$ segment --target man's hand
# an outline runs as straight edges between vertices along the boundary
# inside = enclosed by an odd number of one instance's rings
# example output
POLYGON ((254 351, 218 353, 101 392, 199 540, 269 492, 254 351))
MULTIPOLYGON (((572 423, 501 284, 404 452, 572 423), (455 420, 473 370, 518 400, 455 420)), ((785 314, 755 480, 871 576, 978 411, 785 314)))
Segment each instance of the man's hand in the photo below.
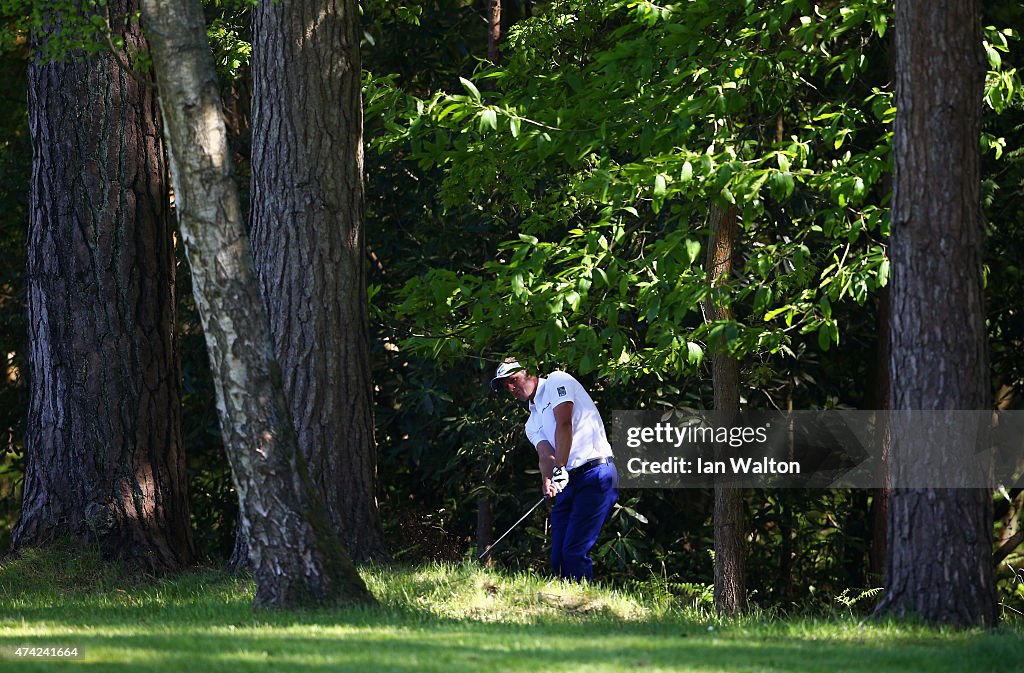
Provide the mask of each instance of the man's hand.
POLYGON ((552 476, 550 481, 553 488, 555 489, 556 493, 560 493, 569 483, 569 474, 565 467, 555 467, 552 472, 552 476))
POLYGON ((559 493, 552 484, 550 479, 546 478, 542 478, 542 495, 545 497, 550 499, 555 497, 559 493))

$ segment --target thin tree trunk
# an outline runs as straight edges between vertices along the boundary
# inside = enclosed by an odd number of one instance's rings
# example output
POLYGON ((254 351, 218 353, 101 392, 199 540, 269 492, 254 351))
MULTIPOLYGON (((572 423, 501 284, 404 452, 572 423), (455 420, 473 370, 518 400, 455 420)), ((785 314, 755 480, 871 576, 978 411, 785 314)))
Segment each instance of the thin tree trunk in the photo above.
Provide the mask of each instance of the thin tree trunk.
POLYGON ((239 499, 242 526, 250 547, 249 556, 257 586, 255 600, 256 606, 285 606, 369 602, 373 600, 332 528, 324 504, 317 494, 298 446, 284 396, 280 371, 273 357, 268 318, 260 300, 251 266, 250 246, 242 225, 238 191, 234 182, 216 77, 206 36, 202 5, 196 0, 142 0, 142 11, 156 72, 176 194, 179 225, 192 270, 195 300, 202 319, 217 396, 221 430, 239 499))
POLYGON ((793 541, 796 531, 791 523, 792 515, 789 508, 781 507, 778 513, 781 537, 780 552, 779 577, 781 585, 778 595, 782 602, 787 604, 793 602, 794 587, 793 554, 793 541))
MULTIPOLYGON (((982 251, 985 237, 980 200, 980 116, 985 65, 981 45, 979 0, 932 2, 896 0, 897 113, 894 137, 895 182, 891 242, 893 267, 891 385, 894 410, 984 410, 991 406, 983 299, 982 251)), ((901 488, 899 479, 906 464, 943 463, 934 457, 955 455, 949 443, 958 441, 937 424, 911 428, 899 422, 892 427, 892 454, 895 486, 890 503, 886 596, 877 612, 897 616, 914 615, 927 621, 961 626, 994 624, 998 617, 993 573, 991 496, 985 489, 901 488)), ((934 470, 934 483, 949 483, 954 476, 934 470)))
MULTIPOLYGON (((875 398, 876 422, 875 440, 880 459, 882 474, 882 485, 873 491, 871 508, 872 524, 872 536, 869 557, 869 577, 873 585, 879 585, 884 582, 888 555, 887 543, 888 539, 889 515, 892 488, 891 471, 891 435, 890 412, 892 408, 890 364, 892 348, 891 334, 892 328, 892 310, 891 283, 879 289, 877 327, 878 339, 874 370, 876 375, 873 394, 875 398)), ((896 78, 896 52, 894 31, 889 34, 888 64, 889 76, 893 82, 896 78)), ((894 177, 891 170, 883 175, 884 191, 890 195, 894 189, 894 177)))
POLYGON ((354 0, 296 0, 289 2, 261 1, 254 12, 253 76, 252 235, 254 258, 295 427, 314 482, 326 504, 333 525, 354 560, 387 558, 376 497, 376 465, 365 262, 361 82, 357 4, 354 0))
MULTIPOLYGON (((26 467, 21 517, 13 533, 13 549, 40 545, 61 536, 99 547, 105 557, 123 559, 153 571, 171 570, 192 562, 194 555, 188 511, 186 466, 182 442, 178 352, 175 337, 174 261, 168 185, 155 89, 135 79, 116 63, 114 54, 103 53, 46 63, 35 60, 29 68, 29 119, 34 154, 30 201, 28 272, 30 402, 26 443, 26 467)), ((113 25, 133 51, 146 48, 138 24, 113 25)), ((126 17, 138 7, 122 0, 108 7, 112 17, 126 17)), ((52 37, 44 34, 35 36, 36 47, 52 37)))
POLYGON ((494 64, 498 64, 499 58, 499 48, 503 37, 502 24, 502 9, 501 0, 488 0, 488 60, 494 64))
MULTIPOLYGON (((714 601, 717 612, 722 615, 737 615, 747 612, 745 584, 746 545, 742 490, 716 485, 714 492, 714 528, 715 548, 714 601)), ((731 319, 731 310, 726 303, 715 297, 715 290, 728 281, 732 271, 734 246, 737 235, 737 213, 735 207, 723 209, 713 206, 710 215, 711 230, 706 265, 713 292, 707 304, 708 319, 715 321, 731 319)), ((729 354, 724 343, 711 343, 715 412, 735 415, 739 410, 739 364, 736 358, 729 354)))
POLYGON ((889 502, 891 495, 891 482, 888 468, 891 442, 888 412, 891 408, 889 365, 891 350, 890 330, 891 316, 891 299, 889 287, 884 287, 879 292, 879 316, 877 321, 879 338, 875 360, 876 379, 875 384, 875 402, 874 407, 877 412, 876 431, 875 435, 883 471, 883 483, 881 487, 872 490, 871 514, 871 525, 872 535, 870 543, 868 576, 870 583, 874 584, 882 581, 884 577, 889 510, 889 502))
MULTIPOLYGON (((485 494, 477 497, 477 521, 476 532, 477 556, 483 553, 490 547, 493 542, 494 537, 493 530, 493 509, 489 497, 485 494)), ((493 565, 493 555, 488 555, 484 562, 484 565, 493 565)))

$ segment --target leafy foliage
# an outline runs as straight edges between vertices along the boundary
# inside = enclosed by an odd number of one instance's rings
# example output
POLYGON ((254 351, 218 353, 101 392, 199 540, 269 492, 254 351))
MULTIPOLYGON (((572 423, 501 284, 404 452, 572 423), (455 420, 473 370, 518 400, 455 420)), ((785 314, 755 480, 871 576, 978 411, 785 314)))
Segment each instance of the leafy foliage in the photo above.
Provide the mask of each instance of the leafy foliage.
POLYGON ((22 283, 25 265, 25 243, 28 213, 28 194, 24 187, 30 174, 31 152, 24 85, 28 51, 23 43, 13 49, 0 55, 0 142, 0 257, 3 261, 0 271, 0 357, 2 361, 0 373, 0 548, 7 548, 9 541, 9 531, 13 525, 20 503, 23 463, 24 411, 28 404, 25 385, 26 345, 26 302, 22 283))
POLYGON ((444 171, 439 195, 448 213, 474 208, 478 217, 505 223, 519 234, 492 243, 495 257, 475 273, 438 267, 409 282, 397 311, 434 339, 408 339, 405 345, 435 357, 509 350, 542 359, 552 352, 576 371, 623 381, 649 374, 670 379, 696 372, 710 343, 723 336, 738 355, 795 355, 794 340, 812 334, 824 351, 840 341, 833 303, 851 300, 859 304, 887 281, 885 188, 892 95, 871 80, 886 64, 880 40, 887 24, 884 3, 864 2, 858 9, 826 12, 796 0, 765 8, 749 2, 701 3, 656 8, 648 3, 553 3, 546 13, 511 30, 509 65, 481 70, 476 83, 463 78, 461 93, 439 93, 428 99, 409 99, 391 123, 408 130, 374 140, 381 151, 406 142, 420 167, 444 171), (712 295, 701 261, 705 222, 711 204, 737 208, 743 225, 741 270, 713 299, 732 305, 736 321, 709 323, 701 308, 712 295))
MULTIPOLYGON (((375 237, 382 260, 374 304, 394 362, 409 371, 457 373, 448 409, 475 399, 489 375, 481 363, 513 352, 539 370, 561 366, 581 376, 603 409, 710 403, 705 352, 721 341, 743 359, 743 396, 748 405, 811 407, 874 406, 875 295, 886 283, 891 123, 895 115, 889 72, 890 4, 871 1, 832 6, 804 1, 658 4, 606 1, 586 3, 550 2, 510 29, 501 68, 481 63, 472 75, 455 67, 432 94, 384 77, 369 77, 366 95, 371 162, 404 161, 404 169, 380 177, 387 215, 375 237), (713 293, 703 267, 707 215, 713 207, 735 207, 742 225, 735 276, 713 293), (708 301, 726 302, 736 319, 712 324, 703 313, 708 301)), ((761 601, 823 600, 847 587, 871 585, 866 573, 871 524, 866 518, 867 493, 750 494, 753 577, 775 577, 785 563, 799 583, 753 583, 761 601)), ((627 497, 594 552, 606 571, 634 577, 666 572, 697 581, 710 577, 708 494, 644 492, 627 497)), ((985 96, 993 112, 1008 114, 1019 98, 1018 78, 1008 59, 1013 33, 987 29, 991 67, 985 96)), ((505 562, 531 567, 544 540, 544 528, 535 523, 501 555, 505 562)), ((452 524, 470 531, 471 478, 447 505, 452 524)), ((993 162, 1005 145, 1005 123, 992 121, 985 147, 993 162)), ((485 437, 494 417, 478 413, 463 427, 485 437)), ((443 454, 454 449, 443 432, 429 444, 443 454)), ((475 449, 475 459, 488 466, 495 455, 475 449)), ((395 401, 396 419, 409 408, 395 401)), ((521 490, 533 482, 520 475, 521 490)))

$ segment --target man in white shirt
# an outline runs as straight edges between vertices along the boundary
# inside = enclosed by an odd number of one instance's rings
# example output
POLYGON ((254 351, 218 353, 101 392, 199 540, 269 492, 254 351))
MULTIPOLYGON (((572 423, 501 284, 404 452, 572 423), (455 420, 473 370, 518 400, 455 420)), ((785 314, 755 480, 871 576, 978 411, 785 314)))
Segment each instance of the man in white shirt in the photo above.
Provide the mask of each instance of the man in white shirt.
POLYGON ((526 435, 538 452, 543 494, 556 499, 550 515, 552 538, 551 568, 561 577, 579 580, 593 578, 592 562, 588 555, 618 497, 618 477, 602 419, 592 399, 576 379, 564 372, 554 371, 546 379, 529 374, 517 361, 506 361, 499 366, 491 383, 492 391, 504 390, 516 399, 529 404, 530 414, 526 424, 526 435))

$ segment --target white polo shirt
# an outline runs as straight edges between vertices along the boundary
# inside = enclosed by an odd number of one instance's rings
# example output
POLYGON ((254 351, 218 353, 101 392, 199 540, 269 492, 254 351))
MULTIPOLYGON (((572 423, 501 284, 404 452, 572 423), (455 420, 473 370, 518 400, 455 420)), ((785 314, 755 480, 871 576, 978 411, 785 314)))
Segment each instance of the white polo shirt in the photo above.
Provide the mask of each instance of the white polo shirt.
POLYGON ((533 399, 529 404, 530 414, 525 427, 528 439, 536 447, 543 439, 555 447, 555 425, 554 408, 565 402, 573 402, 572 427, 573 437, 567 468, 573 469, 592 459, 613 456, 601 417, 591 397, 576 379, 564 372, 554 371, 546 378, 539 378, 538 386, 533 399))

